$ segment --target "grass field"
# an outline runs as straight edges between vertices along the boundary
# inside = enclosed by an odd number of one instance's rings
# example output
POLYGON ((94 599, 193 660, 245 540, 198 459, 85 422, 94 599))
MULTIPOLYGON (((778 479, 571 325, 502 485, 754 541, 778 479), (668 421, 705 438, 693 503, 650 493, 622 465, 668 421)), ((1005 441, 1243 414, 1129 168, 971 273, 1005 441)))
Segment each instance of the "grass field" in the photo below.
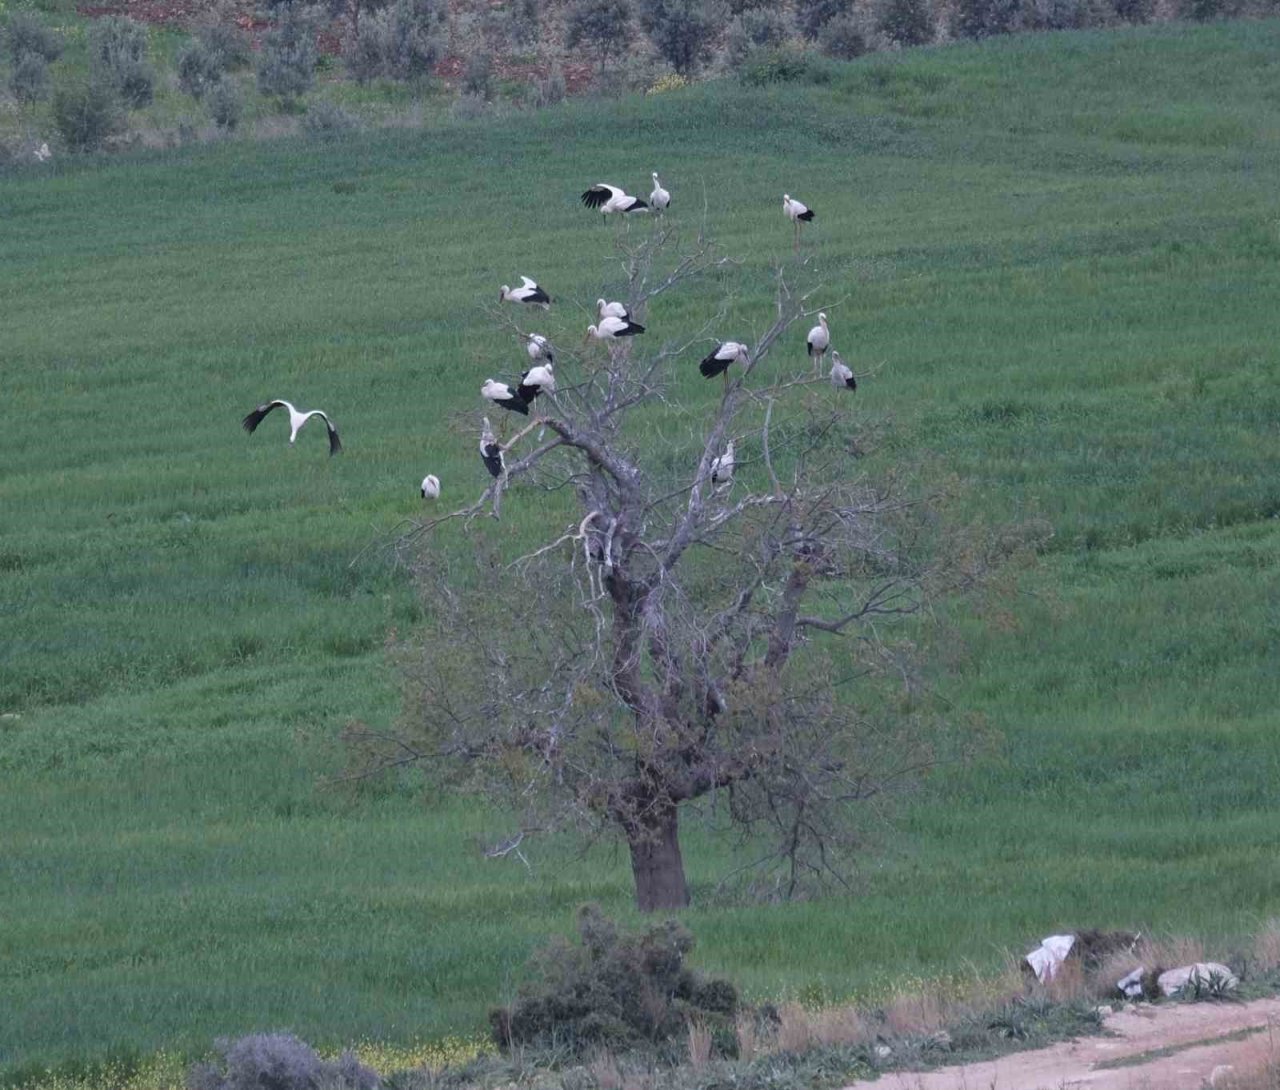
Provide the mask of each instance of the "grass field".
MULTIPOLYGON (((420 509, 416 483, 431 470, 455 500, 484 486, 470 419, 480 382, 523 358, 482 317, 499 284, 528 272, 562 300, 545 331, 576 336, 588 320, 578 308, 616 284, 607 230, 575 203, 587 183, 612 178, 636 187, 657 168, 691 226, 707 192, 710 229, 742 265, 735 329, 767 325, 768 264, 791 247, 779 200, 786 189, 820 211, 807 240, 828 284, 850 302, 831 315, 837 343, 856 366, 884 365, 859 391, 860 411, 882 437, 872 460, 966 480, 975 518, 1046 518, 1056 533, 1019 595, 978 616, 950 609, 935 632, 937 683, 962 720, 977 716, 1000 741, 978 762, 937 773, 860 876, 860 895, 776 907, 715 900, 724 855, 695 830, 689 853, 700 960, 760 995, 873 994, 898 976, 944 976, 998 964, 1002 949, 1063 926, 1135 926, 1231 936, 1280 911, 1280 393, 1275 310, 1280 290, 1280 22, 1031 37, 875 58, 831 70, 829 82, 750 90, 726 83, 622 102, 578 102, 519 120, 383 133, 340 143, 230 143, 0 177, 0 630, 0 1073, 131 1050, 201 1050, 214 1035, 286 1026, 319 1043, 474 1033, 536 943, 589 897, 625 914, 631 890, 624 857, 554 845, 524 868, 479 858, 475 845, 500 826, 492 815, 400 785, 354 797, 318 785, 342 758, 333 741, 344 722, 392 723, 399 695, 384 643, 420 616, 410 584, 387 565, 348 563, 373 536, 420 509), (237 425, 248 408, 275 395, 333 411, 347 451, 331 460, 317 431, 288 449, 276 419, 250 439, 237 425)), ((651 328, 691 329, 711 288, 650 314, 651 328)), ((513 494, 504 506, 513 547, 539 527, 541 512, 513 494)), ((693 375, 682 397, 711 396, 693 375)))

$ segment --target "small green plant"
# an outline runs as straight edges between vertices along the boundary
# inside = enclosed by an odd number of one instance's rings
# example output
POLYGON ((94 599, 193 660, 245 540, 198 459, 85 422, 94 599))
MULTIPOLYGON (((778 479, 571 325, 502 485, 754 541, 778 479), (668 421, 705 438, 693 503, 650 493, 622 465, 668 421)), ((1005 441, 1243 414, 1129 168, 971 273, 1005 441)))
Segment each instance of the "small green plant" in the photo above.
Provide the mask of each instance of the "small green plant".
POLYGON ((91 80, 84 83, 58 89, 53 96, 52 111, 55 125, 66 146, 73 151, 87 152, 99 149, 109 137, 121 131, 124 121, 122 107, 111 87, 91 80))
POLYGON ((749 86, 762 86, 773 83, 806 83, 820 84, 830 81, 830 70, 809 53, 792 45, 784 45, 777 48, 752 50, 741 65, 739 75, 740 81, 749 86))
POLYGON ((490 1019, 495 1041, 503 1049, 527 1045, 558 1048, 577 1054, 600 1048, 629 1048, 662 1044, 684 1038, 692 1021, 720 1036, 730 1035, 738 1006, 737 991, 728 981, 704 978, 684 965, 695 940, 676 920, 654 925, 636 933, 626 933, 591 904, 578 913, 578 941, 552 940, 531 961, 531 978, 511 1005, 492 1010, 490 1019))

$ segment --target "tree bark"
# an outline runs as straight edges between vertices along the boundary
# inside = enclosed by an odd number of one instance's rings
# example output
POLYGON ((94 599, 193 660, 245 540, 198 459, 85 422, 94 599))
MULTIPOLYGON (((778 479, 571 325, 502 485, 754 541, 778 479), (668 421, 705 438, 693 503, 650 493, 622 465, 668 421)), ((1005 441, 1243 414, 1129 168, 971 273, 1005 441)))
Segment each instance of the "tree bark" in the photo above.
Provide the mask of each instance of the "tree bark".
POLYGON ((679 842, 678 809, 674 803, 657 804, 626 830, 635 882, 637 908, 646 912, 665 909, 676 909, 688 906, 690 899, 679 842))

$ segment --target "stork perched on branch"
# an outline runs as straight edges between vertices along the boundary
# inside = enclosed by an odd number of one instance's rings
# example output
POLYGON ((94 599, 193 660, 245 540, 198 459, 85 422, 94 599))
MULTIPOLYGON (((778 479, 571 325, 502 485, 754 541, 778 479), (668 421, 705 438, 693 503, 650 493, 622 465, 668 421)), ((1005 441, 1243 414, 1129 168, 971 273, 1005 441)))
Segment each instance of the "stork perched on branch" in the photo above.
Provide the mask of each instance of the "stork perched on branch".
POLYGON ((581 199, 583 204, 590 209, 599 209, 604 216, 614 213, 628 213, 648 210, 648 203, 640 198, 632 196, 615 186, 605 183, 598 183, 583 193, 581 199))
POLYGON ((823 358, 830 344, 830 334, 826 314, 821 312, 818 316, 818 324, 809 330, 806 338, 807 352, 810 358, 815 361, 815 372, 820 370, 823 358))
POLYGON ((544 358, 549 364, 554 363, 554 356, 552 347, 546 337, 537 333, 526 334, 526 350, 530 359, 536 363, 544 358))
POLYGON ((287 401, 280 398, 259 406, 243 418, 242 425, 246 431, 252 434, 264 418, 276 408, 283 407, 288 411, 290 424, 289 444, 293 445, 300 430, 312 417, 319 417, 324 420, 328 432, 330 456, 339 453, 342 449, 337 430, 323 410, 300 411, 287 401))
POLYGON ((838 351, 832 350, 832 357, 833 362, 830 374, 832 385, 838 389, 844 388, 854 392, 857 388, 857 382, 854 373, 843 361, 838 351))
POLYGON ((552 363, 548 363, 531 368, 522 373, 522 380, 516 391, 517 395, 527 403, 531 403, 541 392, 554 393, 555 389, 555 381, 552 363))
POLYGON ((587 331, 587 338, 594 338, 598 340, 613 340, 646 332, 644 326, 624 318, 611 316, 601 319, 598 325, 589 325, 587 331))
POLYGON ((502 285, 500 292, 500 302, 505 301, 538 305, 545 309, 549 309, 551 298, 534 280, 522 275, 520 278, 523 286, 513 289, 506 285, 502 285))
POLYGON ((481 395, 487 400, 504 409, 527 416, 529 412, 528 402, 515 390, 509 385, 490 378, 486 380, 481 389, 481 395))
POLYGON ((506 468, 503 450, 495 436, 488 418, 484 416, 479 448, 482 460, 488 472, 496 479, 501 477, 505 472, 506 468))
POLYGON ((726 490, 731 486, 735 464, 735 455, 734 444, 731 439, 727 444, 723 453, 712 461, 710 468, 711 481, 716 487, 717 492, 726 490))
POLYGON ((728 367, 736 361, 745 367, 749 361, 747 345, 731 341, 721 343, 699 363, 699 369, 704 378, 711 378, 718 374, 723 374, 727 390, 728 378, 728 367))

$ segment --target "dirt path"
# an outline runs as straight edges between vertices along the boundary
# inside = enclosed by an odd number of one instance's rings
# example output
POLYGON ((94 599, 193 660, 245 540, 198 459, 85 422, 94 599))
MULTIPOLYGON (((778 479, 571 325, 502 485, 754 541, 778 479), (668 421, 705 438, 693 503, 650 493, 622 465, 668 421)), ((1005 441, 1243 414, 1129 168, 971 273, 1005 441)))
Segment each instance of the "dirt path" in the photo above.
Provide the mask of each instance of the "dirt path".
POLYGON ((1242 1004, 1202 1003, 1142 1007, 1108 1016, 1104 1025, 1114 1036, 1080 1038, 1035 1051, 1013 1054, 993 1061, 946 1068, 923 1073, 892 1072, 874 1081, 860 1081, 847 1090, 1108 1090, 1199 1090, 1208 1085, 1216 1068, 1231 1064, 1236 1075, 1258 1070, 1269 1057, 1280 1055, 1280 999, 1273 998, 1242 1004))

